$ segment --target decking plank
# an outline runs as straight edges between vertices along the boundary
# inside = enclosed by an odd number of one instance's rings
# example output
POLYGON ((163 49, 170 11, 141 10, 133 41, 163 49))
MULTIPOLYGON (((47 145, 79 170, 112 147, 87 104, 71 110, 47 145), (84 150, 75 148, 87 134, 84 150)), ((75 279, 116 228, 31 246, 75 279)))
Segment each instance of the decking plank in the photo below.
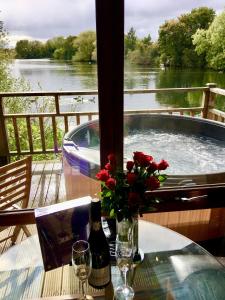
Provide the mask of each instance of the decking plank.
MULTIPOLYGON (((75 273, 72 266, 66 265, 63 267, 62 278, 62 284, 61 295, 81 295, 81 287, 79 284, 79 280, 75 275, 75 273)), ((104 289, 99 290, 92 288, 87 282, 85 287, 87 294, 98 296, 104 295, 104 289)))
MULTIPOLYGON (((13 225, 12 227, 8 227, 8 229, 6 226, 6 229, 4 231, 0 232, 0 239, 4 239, 6 237, 11 235, 12 234, 15 227, 13 225)), ((8 239, 0 243, 0 254, 7 250, 11 245, 11 239, 8 239)))
MULTIPOLYGON (((38 193, 39 187, 41 183, 42 179, 43 174, 44 176, 44 171, 46 162, 37 163, 36 161, 35 166, 35 167, 32 173, 32 178, 30 194, 29 202, 28 207, 35 207, 35 206, 37 202, 37 198, 36 200, 38 193)), ((32 161, 32 165, 34 164, 32 161)))
MULTIPOLYGON (((49 190, 49 188, 51 177, 53 166, 54 165, 53 162, 45 162, 43 168, 43 172, 41 172, 41 176, 40 181, 38 185, 36 196, 34 202, 32 203, 32 207, 38 207, 45 206, 46 204, 46 200, 49 190)), ((32 186, 31 189, 33 188, 32 186)))
POLYGON ((27 299, 40 298, 42 293, 42 289, 44 282, 44 275, 45 273, 42 266, 39 267, 29 268, 29 270, 26 283, 26 287, 25 292, 23 296, 23 299, 27 299))
POLYGON ((42 297, 57 296, 61 295, 61 291, 62 281, 63 273, 62 275, 63 268, 57 268, 57 269, 50 271, 49 271, 45 273, 45 277, 43 287, 42 297))
POLYGON ((22 299, 23 295, 25 290, 28 273, 29 268, 25 268, 25 269, 12 270, 9 275, 7 287, 5 294, 3 299, 11 300, 18 299, 22 299))
POLYGON ((45 200, 45 205, 49 205, 54 204, 58 202, 59 190, 60 181, 62 170, 62 165, 60 161, 55 161, 53 162, 52 171, 49 180, 49 185, 45 200))
POLYGON ((8 271, 4 272, 0 272, 0 299, 5 299, 5 296, 6 292, 9 279, 10 275, 10 271, 6 272, 8 271))
POLYGON ((79 294, 79 280, 76 279, 75 275, 75 271, 68 265, 67 265, 63 267, 63 271, 62 286, 62 295, 73 294, 79 294))
POLYGON ((35 163, 36 165, 32 177, 32 183, 29 203, 29 207, 34 207, 32 208, 43 206, 54 204, 60 202, 67 201, 65 186, 65 180, 64 175, 62 169, 62 163, 59 159, 54 161, 47 161, 35 163))
POLYGON ((63 202, 68 200, 67 197, 65 183, 65 177, 63 171, 63 167, 62 169, 60 178, 59 187, 58 198, 58 202, 63 202))

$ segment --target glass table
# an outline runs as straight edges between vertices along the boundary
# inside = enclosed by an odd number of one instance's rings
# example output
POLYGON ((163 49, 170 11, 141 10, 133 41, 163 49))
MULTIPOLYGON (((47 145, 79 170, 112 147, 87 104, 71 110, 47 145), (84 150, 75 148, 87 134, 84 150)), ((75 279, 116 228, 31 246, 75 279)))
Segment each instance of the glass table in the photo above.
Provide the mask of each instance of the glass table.
MULTIPOLYGON (((220 300, 225 298, 225 268, 211 255, 201 247, 187 238, 173 231, 161 226, 148 222, 139 220, 139 246, 145 254, 144 261, 132 270, 129 275, 129 278, 135 291, 135 299, 192 299, 216 299, 220 300)), ((0 299, 36 299, 40 298, 49 299, 75 299, 79 294, 79 285, 71 266, 67 265, 45 273, 43 266, 39 242, 37 233, 18 244, 11 247, 0 255, 0 299)), ((120 283, 121 279, 120 273, 117 267, 112 265, 112 283, 104 290, 97 291, 87 286, 88 292, 93 294, 96 299, 113 299, 113 288, 120 283)))

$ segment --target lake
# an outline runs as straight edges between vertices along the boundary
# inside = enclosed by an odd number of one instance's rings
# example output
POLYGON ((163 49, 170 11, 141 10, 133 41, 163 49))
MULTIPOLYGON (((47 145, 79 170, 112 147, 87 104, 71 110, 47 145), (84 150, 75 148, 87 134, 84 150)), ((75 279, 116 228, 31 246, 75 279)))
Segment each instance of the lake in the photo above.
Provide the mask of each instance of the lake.
MULTIPOLYGON (((32 91, 56 91, 97 90, 97 64, 76 63, 46 59, 17 59, 11 64, 12 74, 16 77, 21 76, 30 82, 32 91)), ((204 86, 208 82, 216 82, 218 87, 225 88, 225 73, 221 73, 207 70, 207 71, 192 69, 169 69, 163 70, 159 68, 151 68, 147 66, 140 66, 125 64, 124 89, 131 89, 165 88, 182 87, 193 87, 204 86)), ((200 105, 202 93, 196 92, 194 93, 178 93, 180 94, 171 93, 135 95, 125 95, 124 99, 125 109, 143 109, 169 107, 188 107, 200 105)), ((97 97, 95 97, 95 103, 85 103, 75 108, 78 110, 88 110, 93 111, 97 109, 97 97)), ((218 97, 217 102, 217 108, 225 111, 224 97, 218 97)))

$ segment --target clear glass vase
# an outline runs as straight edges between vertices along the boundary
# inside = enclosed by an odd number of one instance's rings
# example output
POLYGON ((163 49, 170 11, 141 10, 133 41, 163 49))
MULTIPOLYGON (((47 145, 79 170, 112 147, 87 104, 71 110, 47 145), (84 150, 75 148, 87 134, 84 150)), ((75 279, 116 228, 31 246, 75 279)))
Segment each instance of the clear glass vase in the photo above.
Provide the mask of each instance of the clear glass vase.
POLYGON ((116 231, 117 229, 117 236, 121 241, 126 240, 127 240, 127 237, 132 235, 132 240, 133 238, 133 220, 124 217, 121 221, 117 222, 116 231))
POLYGON ((138 214, 136 214, 131 217, 132 218, 124 218, 119 222, 117 222, 117 234, 121 241, 122 240, 127 238, 127 235, 132 235, 133 245, 133 263, 137 264, 141 262, 143 260, 143 256, 142 252, 139 248, 138 237, 138 214))
POLYGON ((133 262, 136 264, 140 263, 143 259, 142 255, 142 251, 139 248, 139 235, 138 218, 138 214, 134 214, 136 215, 132 216, 133 230, 133 262))

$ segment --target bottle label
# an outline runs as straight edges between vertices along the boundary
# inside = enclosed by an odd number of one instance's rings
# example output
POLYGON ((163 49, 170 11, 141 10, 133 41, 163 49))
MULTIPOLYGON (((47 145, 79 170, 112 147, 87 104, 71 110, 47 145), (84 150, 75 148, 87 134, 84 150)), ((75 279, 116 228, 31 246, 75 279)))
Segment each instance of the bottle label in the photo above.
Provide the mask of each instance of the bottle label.
POLYGON ((99 231, 101 228, 101 222, 97 221, 99 222, 93 222, 92 225, 92 229, 95 231, 99 231))
POLYGON ((89 279, 90 284, 94 285, 92 286, 100 287, 105 285, 109 283, 110 279, 110 267, 108 264, 106 267, 99 269, 91 269, 91 273, 89 279))

